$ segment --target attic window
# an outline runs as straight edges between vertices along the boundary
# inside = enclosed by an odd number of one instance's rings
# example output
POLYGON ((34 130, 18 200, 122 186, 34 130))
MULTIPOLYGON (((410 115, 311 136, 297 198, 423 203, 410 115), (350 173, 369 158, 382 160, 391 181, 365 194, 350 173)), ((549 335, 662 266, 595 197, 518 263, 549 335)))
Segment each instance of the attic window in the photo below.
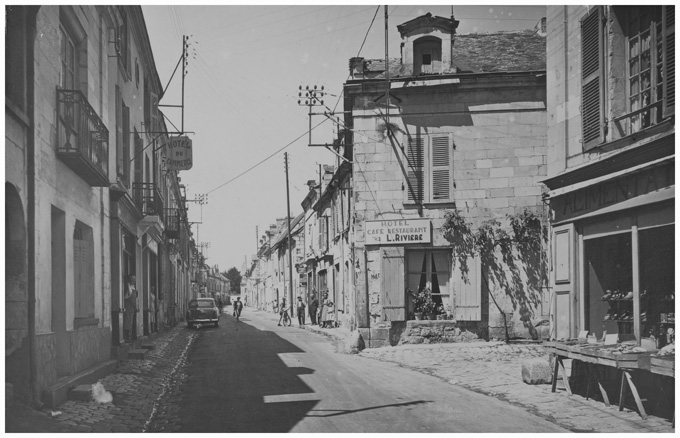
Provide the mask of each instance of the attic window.
POLYGON ((423 54, 422 61, 422 65, 431 65, 432 63, 432 55, 430 54, 423 54))

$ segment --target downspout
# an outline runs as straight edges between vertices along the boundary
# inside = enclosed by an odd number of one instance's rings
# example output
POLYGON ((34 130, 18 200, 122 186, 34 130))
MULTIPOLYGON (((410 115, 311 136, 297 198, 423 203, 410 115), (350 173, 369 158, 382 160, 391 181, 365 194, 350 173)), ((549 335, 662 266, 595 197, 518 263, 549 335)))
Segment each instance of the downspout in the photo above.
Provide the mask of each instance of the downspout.
POLYGON ((35 184, 35 90, 34 82, 35 70, 34 54, 35 50, 35 40, 37 33, 37 13, 39 8, 29 8, 28 7, 26 21, 27 27, 27 45, 26 49, 27 65, 27 112, 30 120, 27 135, 27 226, 28 230, 27 237, 28 266, 27 270, 28 316, 29 370, 30 393, 33 404, 37 406, 41 405, 37 376, 38 376, 36 354, 36 316, 35 312, 36 300, 36 279, 35 216, 36 191, 35 184))

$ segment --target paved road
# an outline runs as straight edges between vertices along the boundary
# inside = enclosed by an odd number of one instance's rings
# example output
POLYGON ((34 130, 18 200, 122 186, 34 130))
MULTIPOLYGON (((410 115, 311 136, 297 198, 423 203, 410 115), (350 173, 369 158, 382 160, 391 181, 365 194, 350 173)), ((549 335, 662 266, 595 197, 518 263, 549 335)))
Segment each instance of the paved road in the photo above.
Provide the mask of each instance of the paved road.
POLYGON ((562 432, 566 430, 521 409, 396 365, 336 352, 327 338, 293 327, 279 327, 271 319, 245 312, 239 323, 232 316, 223 315, 219 328, 202 328, 190 347, 183 378, 176 389, 163 403, 163 411, 159 412, 149 430, 154 431, 169 430, 163 425, 171 424, 173 431, 186 432, 562 432))

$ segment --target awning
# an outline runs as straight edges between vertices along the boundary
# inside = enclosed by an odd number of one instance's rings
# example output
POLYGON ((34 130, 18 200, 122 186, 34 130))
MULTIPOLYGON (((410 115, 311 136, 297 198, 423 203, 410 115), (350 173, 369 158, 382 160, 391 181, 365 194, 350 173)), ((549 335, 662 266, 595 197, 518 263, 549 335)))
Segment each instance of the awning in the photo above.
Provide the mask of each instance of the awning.
POLYGON ((625 210, 674 199, 674 186, 671 186, 626 200, 580 216, 574 217, 558 222, 552 223, 552 226, 556 226, 588 218, 625 210))

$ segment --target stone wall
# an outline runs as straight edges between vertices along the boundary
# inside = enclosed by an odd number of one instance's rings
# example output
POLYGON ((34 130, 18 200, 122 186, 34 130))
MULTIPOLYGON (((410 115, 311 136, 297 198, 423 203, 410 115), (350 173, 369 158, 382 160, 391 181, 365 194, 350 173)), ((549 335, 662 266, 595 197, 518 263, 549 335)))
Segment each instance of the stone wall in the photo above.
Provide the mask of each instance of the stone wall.
POLYGON ((478 329, 476 324, 446 320, 412 320, 407 321, 400 334, 398 344, 419 344, 440 343, 471 342, 484 341, 478 335, 478 329))

